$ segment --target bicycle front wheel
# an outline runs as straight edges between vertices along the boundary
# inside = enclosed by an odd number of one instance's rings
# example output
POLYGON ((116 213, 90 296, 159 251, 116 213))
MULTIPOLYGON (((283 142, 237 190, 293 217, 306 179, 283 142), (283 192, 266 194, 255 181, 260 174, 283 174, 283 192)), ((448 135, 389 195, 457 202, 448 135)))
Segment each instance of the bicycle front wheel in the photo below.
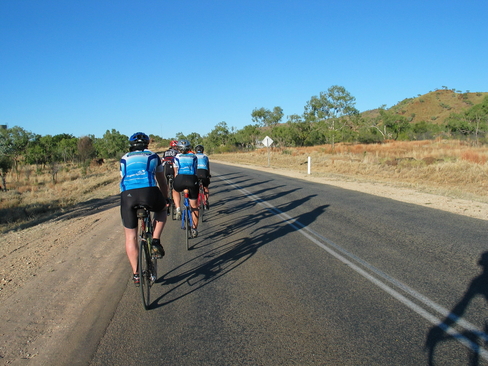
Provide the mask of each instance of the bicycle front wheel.
POLYGON ((139 252, 138 261, 140 280, 140 286, 143 304, 144 308, 147 310, 150 304, 150 288, 152 283, 151 278, 151 269, 150 267, 151 259, 147 242, 144 240, 140 240, 139 247, 139 252))
POLYGON ((154 253, 151 257, 151 287, 157 280, 157 258, 155 254, 154 253))

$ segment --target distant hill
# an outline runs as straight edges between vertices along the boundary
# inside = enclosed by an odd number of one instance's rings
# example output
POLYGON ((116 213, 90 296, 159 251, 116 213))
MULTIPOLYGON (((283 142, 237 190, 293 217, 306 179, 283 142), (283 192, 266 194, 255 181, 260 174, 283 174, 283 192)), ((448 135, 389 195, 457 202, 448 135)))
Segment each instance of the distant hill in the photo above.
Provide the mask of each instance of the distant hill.
MULTIPOLYGON (((412 123, 416 123, 422 121, 441 124, 453 113, 459 113, 477 104, 481 103, 484 97, 488 95, 488 92, 464 93, 449 89, 439 89, 414 98, 407 98, 390 108, 388 110, 404 116, 412 123)), ((373 118, 379 114, 378 109, 362 112, 361 114, 366 117, 373 118)))

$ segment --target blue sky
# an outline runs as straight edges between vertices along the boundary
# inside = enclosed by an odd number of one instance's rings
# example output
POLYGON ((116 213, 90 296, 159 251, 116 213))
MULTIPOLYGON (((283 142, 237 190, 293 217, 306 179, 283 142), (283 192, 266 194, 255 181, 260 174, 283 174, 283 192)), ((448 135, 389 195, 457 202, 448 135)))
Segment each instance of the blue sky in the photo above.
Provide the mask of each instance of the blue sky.
POLYGON ((451 89, 475 92, 488 92, 488 0, 397 0, 335 0, 245 0, 0 0, 0 124, 20 127, 41 135, 68 133, 78 137, 89 135, 100 137, 108 130, 114 129, 128 136, 139 130, 167 138, 174 137, 178 132, 208 134, 221 120, 238 129, 252 123, 251 114, 254 108, 281 106, 285 115, 302 114, 307 100, 334 85, 344 86, 356 99, 356 108, 363 111, 385 105, 389 108, 402 100, 446 86, 451 89))

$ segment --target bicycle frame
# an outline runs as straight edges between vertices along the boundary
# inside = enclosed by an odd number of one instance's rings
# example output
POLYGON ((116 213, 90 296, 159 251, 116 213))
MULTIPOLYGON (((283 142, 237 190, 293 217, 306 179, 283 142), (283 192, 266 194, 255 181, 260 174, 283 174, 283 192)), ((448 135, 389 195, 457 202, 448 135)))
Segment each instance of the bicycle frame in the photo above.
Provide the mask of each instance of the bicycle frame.
POLYGON ((184 197, 182 210, 181 223, 181 227, 184 231, 185 229, 186 236, 186 240, 185 238, 187 250, 189 250, 189 239, 191 235, 191 229, 193 226, 193 221, 189 199, 189 195, 187 191, 183 193, 184 197))

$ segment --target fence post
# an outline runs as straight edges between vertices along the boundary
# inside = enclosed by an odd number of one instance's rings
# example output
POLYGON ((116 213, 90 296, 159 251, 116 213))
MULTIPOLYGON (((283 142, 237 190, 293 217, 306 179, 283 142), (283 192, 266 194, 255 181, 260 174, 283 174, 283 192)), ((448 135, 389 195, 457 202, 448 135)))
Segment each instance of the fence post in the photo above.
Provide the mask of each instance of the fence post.
POLYGON ((311 158, 309 155, 308 160, 308 175, 312 174, 311 173, 311 158))

